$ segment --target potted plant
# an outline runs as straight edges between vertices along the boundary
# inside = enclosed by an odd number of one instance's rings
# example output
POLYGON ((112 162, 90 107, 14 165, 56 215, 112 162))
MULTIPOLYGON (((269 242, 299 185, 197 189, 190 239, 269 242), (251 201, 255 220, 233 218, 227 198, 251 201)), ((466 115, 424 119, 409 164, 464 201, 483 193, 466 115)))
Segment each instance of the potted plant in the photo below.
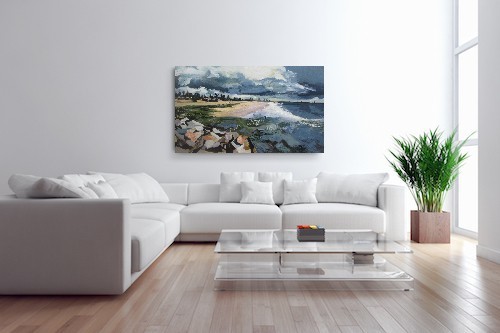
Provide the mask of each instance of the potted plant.
POLYGON ((442 211, 445 196, 458 177, 459 169, 468 155, 460 152, 465 140, 460 143, 454 143, 454 138, 456 134, 456 130, 443 140, 442 137, 443 133, 435 129, 416 137, 412 136, 405 138, 394 138, 396 147, 394 151, 389 151, 394 160, 388 160, 394 170, 408 187, 417 205, 417 211, 411 211, 411 240, 421 243, 450 243, 450 213, 442 211))

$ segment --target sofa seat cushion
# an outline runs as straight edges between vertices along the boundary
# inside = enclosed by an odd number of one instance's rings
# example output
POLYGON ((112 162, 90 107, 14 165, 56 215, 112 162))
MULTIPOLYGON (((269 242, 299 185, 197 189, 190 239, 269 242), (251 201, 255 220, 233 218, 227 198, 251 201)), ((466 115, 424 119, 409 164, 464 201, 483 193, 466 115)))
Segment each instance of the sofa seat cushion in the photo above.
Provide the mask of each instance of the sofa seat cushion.
POLYGON ((232 203, 198 203, 190 205, 183 210, 181 214, 181 233, 220 233, 222 229, 281 229, 281 211, 277 206, 273 205, 250 204, 232 203))
POLYGON ((132 218, 131 221, 131 241, 132 263, 131 267, 132 273, 140 271, 144 269, 161 253, 165 246, 165 224, 160 221, 148 219, 132 218))
POLYGON ((310 224, 314 224, 322 226, 327 229, 349 229, 347 230, 358 229, 371 230, 378 233, 385 232, 385 212, 379 208, 361 205, 338 203, 320 203, 318 204, 306 204, 286 205, 280 206, 283 216, 283 229, 295 229, 297 225, 310 224))
POLYGON ((186 207, 185 205, 174 203, 139 203, 135 204, 131 205, 133 211, 136 208, 148 208, 172 210, 176 211, 180 211, 186 207))
POLYGON ((165 226, 165 234, 166 246, 171 244, 178 235, 180 231, 180 215, 179 211, 163 208, 158 208, 144 207, 144 205, 148 206, 152 204, 148 204, 141 205, 131 205, 131 214, 132 218, 145 219, 158 221, 162 222, 165 226))

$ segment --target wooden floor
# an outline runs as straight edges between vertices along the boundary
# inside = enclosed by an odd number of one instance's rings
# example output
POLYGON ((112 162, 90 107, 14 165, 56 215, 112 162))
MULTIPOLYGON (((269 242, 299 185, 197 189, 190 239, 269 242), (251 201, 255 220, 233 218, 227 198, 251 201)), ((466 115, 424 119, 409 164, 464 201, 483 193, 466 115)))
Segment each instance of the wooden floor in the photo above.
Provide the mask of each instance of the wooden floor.
POLYGON ((112 297, 0 297, 0 332, 287 332, 500 332, 500 265, 475 257, 475 242, 463 237, 453 236, 451 245, 410 244, 415 253, 394 255, 392 262, 415 277, 415 291, 213 291, 213 279, 218 257, 213 252, 214 244, 173 244, 124 295, 112 297))

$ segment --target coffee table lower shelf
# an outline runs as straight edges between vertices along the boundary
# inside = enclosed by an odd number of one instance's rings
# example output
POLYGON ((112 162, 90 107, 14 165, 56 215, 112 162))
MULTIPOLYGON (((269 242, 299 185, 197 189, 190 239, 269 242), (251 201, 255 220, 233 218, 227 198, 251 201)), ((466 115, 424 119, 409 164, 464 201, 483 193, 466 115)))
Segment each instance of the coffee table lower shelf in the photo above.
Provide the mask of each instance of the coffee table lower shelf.
POLYGON ((268 260, 263 260, 262 254, 257 256, 247 255, 222 255, 219 262, 215 276, 215 290, 222 290, 406 290, 413 290, 413 277, 398 268, 382 257, 375 255, 373 263, 361 264, 355 264, 346 259, 347 255, 337 255, 336 261, 291 261, 283 260, 281 254, 266 254, 268 260))

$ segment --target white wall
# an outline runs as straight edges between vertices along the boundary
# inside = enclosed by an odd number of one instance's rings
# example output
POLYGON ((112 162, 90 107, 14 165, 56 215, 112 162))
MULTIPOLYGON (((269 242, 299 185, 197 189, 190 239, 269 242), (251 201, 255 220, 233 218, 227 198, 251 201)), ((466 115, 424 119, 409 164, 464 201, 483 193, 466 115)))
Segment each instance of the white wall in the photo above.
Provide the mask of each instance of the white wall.
POLYGON ((478 131, 479 135, 479 223, 477 255, 500 263, 500 229, 499 200, 500 178, 498 177, 500 161, 500 97, 499 93, 500 83, 500 41, 499 37, 500 27, 500 2, 496 0, 480 0, 479 5, 479 127, 478 131))
POLYGON ((313 177, 321 170, 340 172, 361 172, 390 171, 384 156, 392 143, 392 135, 413 134, 438 126, 449 131, 451 124, 451 46, 451 1, 419 0, 289 0, 244 1, 240 0, 140 1, 123 0, 77 1, 0 1, 0 193, 8 193, 7 180, 12 172, 51 176, 93 170, 116 172, 148 172, 161 181, 186 181, 217 182, 220 170, 290 170, 299 178, 313 177), (173 69, 174 65, 325 65, 325 154, 269 154, 242 156, 174 154, 173 138, 173 69))

